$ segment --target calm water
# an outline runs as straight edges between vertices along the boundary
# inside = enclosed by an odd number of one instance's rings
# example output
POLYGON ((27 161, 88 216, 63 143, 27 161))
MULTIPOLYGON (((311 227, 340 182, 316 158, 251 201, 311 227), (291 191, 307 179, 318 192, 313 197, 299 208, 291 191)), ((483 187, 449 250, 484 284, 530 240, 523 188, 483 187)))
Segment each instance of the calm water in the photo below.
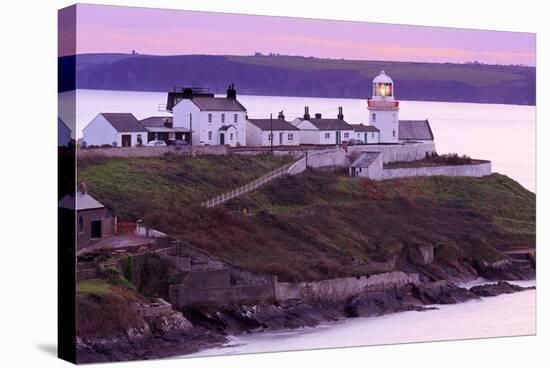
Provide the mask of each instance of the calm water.
MULTIPOLYGON (((226 347, 204 350, 191 356, 200 356, 236 354, 276 351, 300 350, 349 346, 358 346, 478 338, 529 335, 536 334, 536 291, 530 290, 522 292, 451 305, 438 305, 436 310, 421 312, 405 312, 373 318, 357 318, 324 325, 319 327, 272 333, 255 333, 231 337, 226 347)), ((519 282, 523 286, 534 285, 534 282, 519 282)), ((469 286, 482 283, 473 281, 469 286)))
MULTIPOLYGON (((403 101, 401 104, 400 119, 429 119, 436 139, 436 146, 439 153, 455 152, 461 154, 467 154, 475 158, 490 159, 493 163, 493 170, 510 176, 531 191, 535 192, 535 128, 535 107, 528 106, 459 103, 403 101)), ((343 106, 345 119, 350 123, 367 123, 366 100, 292 97, 239 96, 239 100, 246 106, 250 117, 269 117, 270 112, 275 115, 282 109, 289 121, 303 114, 303 107, 307 105, 312 113, 319 112, 325 117, 336 117, 338 106, 343 106)), ((131 112, 139 119, 154 115, 169 115, 158 111, 158 105, 166 103, 166 93, 77 90, 76 137, 82 137, 81 129, 100 112, 131 112)), ((69 99, 71 91, 60 95, 61 100, 69 99)), ((62 118, 68 115, 62 108, 60 114, 62 118)))

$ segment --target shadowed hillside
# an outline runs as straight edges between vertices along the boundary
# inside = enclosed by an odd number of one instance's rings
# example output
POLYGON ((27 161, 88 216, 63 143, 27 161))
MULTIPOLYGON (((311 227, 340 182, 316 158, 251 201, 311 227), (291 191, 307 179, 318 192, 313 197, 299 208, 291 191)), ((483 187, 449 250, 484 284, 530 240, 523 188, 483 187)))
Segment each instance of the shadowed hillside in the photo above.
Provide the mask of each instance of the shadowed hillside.
MULTIPOLYGON (((418 245, 435 244, 436 264, 447 265, 445 272, 482 261, 493 262, 502 258, 502 250, 519 245, 535 246, 535 195, 507 177, 497 174, 482 178, 420 177, 377 182, 358 178, 349 178, 346 173, 321 173, 308 171, 297 176, 285 177, 255 192, 232 201, 229 205, 249 207, 250 215, 228 211, 222 208, 210 209, 189 206, 191 198, 204 198, 189 194, 198 191, 214 192, 214 172, 223 171, 222 181, 237 184, 247 176, 267 170, 265 157, 228 157, 207 166, 204 158, 176 161, 170 158, 141 159, 134 164, 115 159, 113 163, 88 164, 80 173, 80 179, 89 182, 92 194, 119 213, 135 218, 141 217, 152 226, 186 241, 232 263, 251 270, 276 274, 283 280, 310 280, 380 272, 387 269, 389 261, 397 260, 396 269, 408 269, 417 255, 418 245), (184 167, 187 175, 174 175, 184 167), (118 180, 121 174, 129 180, 118 180)), ((434 272, 434 278, 438 277, 435 270, 427 268, 426 273, 434 272)))
MULTIPOLYGON (((241 94, 260 95, 349 98, 365 98, 370 95, 371 80, 383 69, 393 78, 398 87, 397 98, 404 100, 492 103, 535 105, 535 68, 531 67, 466 64, 342 60, 281 56, 229 56, 195 55, 165 56, 111 54, 85 54, 76 56, 77 81, 76 86, 81 89, 129 90, 134 91, 170 91, 175 86, 189 86, 206 87, 217 93, 224 93, 230 81, 235 83, 241 94)), ((61 58, 60 68, 71 66, 61 58)))

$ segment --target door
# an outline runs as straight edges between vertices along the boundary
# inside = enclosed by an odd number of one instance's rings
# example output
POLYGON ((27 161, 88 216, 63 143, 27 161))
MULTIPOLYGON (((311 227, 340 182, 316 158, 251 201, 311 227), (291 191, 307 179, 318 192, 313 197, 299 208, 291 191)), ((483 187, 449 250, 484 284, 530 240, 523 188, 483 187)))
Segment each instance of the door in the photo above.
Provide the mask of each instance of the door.
POLYGON ((224 145, 225 143, 225 135, 224 133, 220 133, 220 145, 224 145))
POLYGON ((282 145, 283 143, 283 134, 281 131, 279 134, 279 144, 282 145))
POLYGON ((101 238, 102 236, 102 221, 100 220, 94 220, 92 221, 91 222, 91 238, 101 238))
POLYGON ((368 138, 368 133, 364 133, 364 142, 365 144, 369 142, 367 140, 368 138))
POLYGON ((131 141, 131 135, 123 134, 121 137, 122 147, 130 147, 132 146, 131 141))
POLYGON ((340 144, 341 143, 340 134, 341 134, 338 130, 336 133, 336 144, 340 144))

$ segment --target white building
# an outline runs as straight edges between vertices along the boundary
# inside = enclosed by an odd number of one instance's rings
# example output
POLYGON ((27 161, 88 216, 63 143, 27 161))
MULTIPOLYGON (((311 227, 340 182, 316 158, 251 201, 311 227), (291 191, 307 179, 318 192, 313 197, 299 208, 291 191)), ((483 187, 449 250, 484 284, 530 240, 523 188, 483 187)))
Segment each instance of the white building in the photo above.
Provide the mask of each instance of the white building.
POLYGON ((62 119, 58 117, 58 147, 68 147, 72 145, 73 144, 72 133, 71 129, 68 126, 62 119))
POLYGON ((342 107, 339 107, 339 113, 336 119, 324 119, 320 113, 315 114, 315 118, 311 118, 309 114, 309 107, 306 105, 304 116, 301 118, 297 118, 291 123, 300 130, 300 144, 331 145, 340 144, 354 138, 354 128, 343 119, 342 107))
POLYGON ((354 134, 353 139, 361 140, 364 144, 379 144, 379 131, 376 127, 372 125, 356 124, 350 124, 354 129, 354 134))
POLYGON ((173 128, 185 128, 192 131, 192 144, 197 145, 229 145, 233 147, 246 145, 246 108, 237 101, 234 85, 230 85, 226 97, 216 97, 212 94, 200 89, 186 88, 180 91, 170 92, 168 96, 167 110, 173 112, 173 128))
POLYGON ((257 119, 247 118, 246 141, 247 146, 295 146, 300 144, 300 130, 289 122, 285 120, 285 116, 280 112, 277 118, 257 119))
POLYGON ((86 146, 98 145, 96 146, 107 145, 111 145, 117 147, 130 147, 138 145, 140 143, 146 143, 147 136, 147 132, 145 128, 136 118, 132 113, 99 113, 83 130, 83 144, 86 146))
POLYGON ((379 75, 373 79, 373 93, 372 98, 368 100, 369 120, 369 124, 375 126, 379 131, 379 143, 387 144, 388 143, 399 143, 399 125, 398 121, 399 106, 399 102, 394 99, 394 87, 392 79, 382 71, 379 75))

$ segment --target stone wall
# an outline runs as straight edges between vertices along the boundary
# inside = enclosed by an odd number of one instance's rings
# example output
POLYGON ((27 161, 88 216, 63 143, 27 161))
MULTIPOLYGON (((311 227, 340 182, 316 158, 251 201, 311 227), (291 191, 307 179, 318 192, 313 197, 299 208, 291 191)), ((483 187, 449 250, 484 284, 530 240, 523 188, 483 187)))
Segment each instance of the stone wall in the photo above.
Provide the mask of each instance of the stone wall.
POLYGON ((381 178, 374 178, 372 179, 383 180, 406 177, 425 176, 458 176, 481 177, 489 175, 492 173, 490 161, 478 164, 464 165, 436 166, 432 167, 401 168, 391 169, 383 169, 381 178))
POLYGON ((287 283, 277 283, 276 290, 276 300, 283 301, 293 299, 299 299, 305 301, 337 301, 342 300, 365 291, 380 290, 402 286, 408 284, 417 284, 419 279, 417 274, 408 274, 399 271, 395 271, 368 276, 341 278, 332 279, 315 282, 287 283))
POLYGON ((430 154, 435 151, 435 142, 419 142, 417 143, 413 143, 389 145, 367 145, 351 146, 347 147, 348 154, 364 152, 381 152, 382 159, 383 163, 406 161, 415 161, 423 159, 426 157, 426 153, 430 154))
MULTIPOLYGON (((130 147, 108 148, 82 149, 77 150, 77 156, 84 158, 93 157, 91 158, 102 157, 119 158, 142 157, 155 157, 162 156, 166 154, 186 155, 190 154, 190 147, 170 146, 165 146, 163 147, 130 147)), ((194 155, 202 155, 206 154, 215 155, 226 155, 230 152, 228 146, 215 145, 213 146, 194 146, 192 149, 194 155)))
POLYGON ((230 286, 230 274, 229 269, 220 269, 222 270, 202 271, 195 271, 188 273, 182 281, 185 286, 191 288, 224 288, 230 286))
POLYGON ((225 305, 234 303, 241 304, 256 303, 273 301, 275 295, 273 285, 269 284, 226 287, 220 288, 205 288, 201 289, 195 288, 189 288, 181 284, 179 285, 170 285, 169 290, 170 300, 173 305, 182 306, 193 304, 197 304, 208 303, 225 305))

